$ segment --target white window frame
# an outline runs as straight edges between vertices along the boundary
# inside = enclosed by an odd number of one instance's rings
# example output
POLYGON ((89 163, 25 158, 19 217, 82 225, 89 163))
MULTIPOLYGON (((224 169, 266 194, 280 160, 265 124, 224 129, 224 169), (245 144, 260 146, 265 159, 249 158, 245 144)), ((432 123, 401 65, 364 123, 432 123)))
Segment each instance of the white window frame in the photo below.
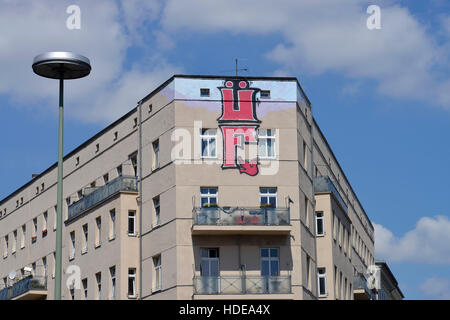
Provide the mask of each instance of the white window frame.
POLYGON ((127 222, 128 222, 127 228, 128 236, 136 236, 136 211, 134 210, 129 210, 128 213, 128 218, 127 222), (130 219, 131 217, 133 221, 132 226, 133 224, 133 232, 130 232, 130 219), (129 214, 133 213, 132 214, 132 215, 129 214))
POLYGON ((317 277, 317 283, 318 293, 319 297, 326 297, 327 295, 327 289, 326 272, 326 268, 318 268, 317 277), (320 279, 324 278, 324 293, 321 293, 320 290, 320 279), (325 271, 322 273, 319 271, 321 270, 325 271))
POLYGON ((73 260, 75 257, 75 249, 76 251, 75 244, 76 238, 75 231, 71 231, 73 232, 70 232, 70 244, 71 248, 70 253, 69 260, 73 260))
POLYGON ((110 227, 109 240, 111 240, 115 239, 115 234, 116 222, 115 224, 116 216, 116 212, 115 208, 109 211, 110 223, 110 227))
POLYGON ((155 170, 159 168, 160 167, 159 156, 160 147, 159 144, 159 139, 157 139, 152 142, 152 170, 155 170))
POLYGON ((12 254, 16 252, 17 246, 17 230, 14 230, 13 233, 13 239, 11 251, 12 254))
POLYGON ((201 157, 203 159, 217 159, 217 129, 201 129, 200 135, 201 157), (203 145, 204 141, 206 144, 206 149, 204 149, 208 151, 204 155, 203 145), (213 148, 210 146, 214 146, 213 148))
POLYGON ((266 198, 267 202, 265 203, 268 204, 270 203, 269 199, 271 198, 275 198, 275 204, 274 208, 278 207, 277 206, 277 191, 278 191, 276 187, 260 187, 259 191, 260 199, 260 204, 262 204, 261 198, 266 198), (267 189, 267 192, 263 192, 263 189, 267 189), (275 190, 275 192, 274 193, 271 191, 275 190))
POLYGON ((129 298, 136 298, 137 294, 136 281, 136 268, 128 268, 128 290, 127 294, 129 298), (132 294, 130 294, 130 279, 132 282, 132 294))
POLYGON ((155 215, 155 227, 160 225, 161 221, 160 220, 160 197, 158 196, 153 198, 153 203, 155 215))
POLYGON ((325 235, 324 226, 324 215, 323 211, 317 211, 316 214, 316 236, 323 236, 325 235), (322 227, 322 233, 319 233, 318 228, 319 222, 321 223, 322 227), (319 214, 321 214, 320 218, 319 215, 319 214))
POLYGON ((207 203, 209 207, 212 204, 218 204, 218 187, 200 187, 200 196, 201 194, 200 202, 201 206, 202 206, 207 203), (215 198, 216 200, 216 202, 211 202, 211 198, 212 199, 215 198), (213 189, 215 192, 216 193, 211 192, 213 189), (204 202, 203 204, 203 200, 206 200, 205 204, 204 202))
POLYGON ((86 253, 88 250, 88 232, 89 232, 88 228, 88 224, 87 223, 82 226, 83 232, 83 239, 82 254, 86 253))
POLYGON ((276 141, 276 129, 258 129, 258 158, 261 159, 265 159, 272 160, 277 158, 276 141), (270 150, 272 150, 274 154, 269 154, 268 141, 271 141, 272 146, 270 150), (265 150, 265 155, 261 155, 261 150, 265 150))
POLYGON ((161 254, 160 254, 153 257, 154 271, 153 291, 154 292, 156 292, 162 290, 162 263, 161 254))
POLYGON ((101 216, 97 216, 95 220, 95 226, 96 230, 95 235, 95 248, 101 246, 101 227, 102 223, 101 220, 101 216))
POLYGON ((21 249, 25 248, 26 244, 26 225, 24 224, 21 229, 22 233, 21 242, 21 249))

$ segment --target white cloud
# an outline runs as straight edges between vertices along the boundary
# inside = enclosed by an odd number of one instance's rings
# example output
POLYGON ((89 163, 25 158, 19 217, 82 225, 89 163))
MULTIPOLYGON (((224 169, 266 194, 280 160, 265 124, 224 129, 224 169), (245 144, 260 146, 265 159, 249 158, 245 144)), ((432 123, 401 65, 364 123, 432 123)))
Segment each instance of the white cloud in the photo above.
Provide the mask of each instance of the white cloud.
POLYGON ((420 289, 424 295, 435 299, 439 299, 446 300, 450 299, 450 280, 445 278, 439 278, 431 277, 433 278, 428 278, 420 287, 420 289))
POLYGON ((42 78, 34 74, 31 67, 34 56, 45 51, 72 51, 88 56, 92 65, 92 72, 88 77, 65 82, 65 111, 68 117, 75 117, 88 122, 108 122, 122 115, 135 106, 137 101, 153 90, 158 85, 180 69, 162 60, 152 64, 149 61, 158 54, 146 55, 138 61, 133 61, 133 67, 126 67, 126 55, 129 48, 134 45, 139 45, 139 38, 135 36, 140 23, 156 18, 159 9, 156 1, 146 5, 140 0, 119 2, 104 0, 89 1, 85 0, 76 1, 81 10, 81 30, 70 30, 65 26, 68 15, 65 10, 74 1, 20 1, 0 0, 0 63, 0 93, 8 96, 20 106, 40 111, 44 108, 57 112, 58 90, 58 83, 54 80, 42 78))
POLYGON ((448 96, 448 84, 443 87, 439 84, 449 80, 448 71, 442 80, 435 72, 434 69, 449 70, 446 57, 450 54, 448 48, 436 44, 433 35, 405 8, 395 4, 398 1, 379 1, 381 8, 381 30, 368 30, 366 26, 368 1, 358 0, 336 1, 332 0, 300 1, 283 0, 275 2, 267 0, 249 1, 232 0, 221 2, 215 2, 204 0, 181 1, 169 0, 163 11, 162 24, 169 31, 187 30, 206 33, 226 31, 236 34, 281 34, 280 43, 265 54, 268 58, 279 63, 288 73, 306 72, 318 74, 328 71, 337 71, 351 78, 359 78, 377 81, 379 91, 390 96, 417 99, 426 99, 450 109, 450 100, 448 96))
POLYGON ((375 253, 377 258, 385 259, 391 262, 410 262, 430 264, 439 264, 450 265, 450 219, 446 216, 438 216, 434 217, 423 217, 417 223, 415 228, 401 237, 397 237, 388 229, 378 224, 374 224, 375 232, 375 253))

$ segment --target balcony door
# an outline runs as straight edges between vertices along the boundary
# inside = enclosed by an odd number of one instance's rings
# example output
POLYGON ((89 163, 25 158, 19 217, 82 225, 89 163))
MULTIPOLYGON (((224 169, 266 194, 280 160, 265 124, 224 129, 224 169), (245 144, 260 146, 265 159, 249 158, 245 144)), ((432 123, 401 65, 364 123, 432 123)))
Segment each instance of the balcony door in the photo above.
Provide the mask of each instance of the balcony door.
POLYGON ((273 287, 277 285, 279 273, 279 248, 261 248, 261 273, 263 284, 263 289, 265 293, 272 293, 276 288, 273 287))
POLYGON ((201 248, 201 261, 200 272, 202 279, 202 284, 203 290, 209 294, 216 294, 220 293, 220 282, 219 273, 220 275, 219 266, 219 248, 201 248))

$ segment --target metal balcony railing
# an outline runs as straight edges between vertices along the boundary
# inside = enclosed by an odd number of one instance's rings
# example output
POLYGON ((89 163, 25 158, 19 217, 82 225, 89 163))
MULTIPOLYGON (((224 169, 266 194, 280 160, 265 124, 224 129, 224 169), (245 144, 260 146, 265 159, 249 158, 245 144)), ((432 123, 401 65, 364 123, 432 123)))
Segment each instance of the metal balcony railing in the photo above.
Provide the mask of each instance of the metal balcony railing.
POLYGON ((136 177, 132 176, 121 176, 98 188, 86 195, 78 201, 68 206, 68 218, 69 220, 75 217, 81 213, 89 209, 108 198, 121 191, 130 191, 137 192, 137 181, 136 177))
POLYGON ((241 225, 272 226, 276 226, 278 225, 283 226, 290 225, 290 215, 289 208, 281 208, 263 207, 259 208, 245 207, 195 207, 193 213, 194 225, 217 225, 226 226, 241 225))
POLYGON ((291 275, 281 276, 254 276, 246 275, 241 276, 219 276, 215 277, 205 276, 194 276, 194 294, 214 295, 221 294, 288 294, 292 292, 291 279, 291 275))
POLYGON ((331 192, 336 198, 339 203, 345 211, 347 214, 348 212, 348 208, 345 202, 341 196, 340 195, 334 184, 328 176, 316 176, 318 177, 314 177, 314 191, 317 192, 331 192))
POLYGON ((354 278, 353 285, 354 290, 364 290, 366 294, 370 297, 371 300, 376 300, 376 296, 372 290, 368 287, 366 278, 364 276, 360 275, 356 275, 354 278))
POLYGON ((23 294, 32 290, 43 290, 43 291, 47 290, 47 281, 46 277, 37 277, 29 276, 16 282, 11 286, 4 289, 0 291, 0 300, 8 300, 13 299, 23 294))

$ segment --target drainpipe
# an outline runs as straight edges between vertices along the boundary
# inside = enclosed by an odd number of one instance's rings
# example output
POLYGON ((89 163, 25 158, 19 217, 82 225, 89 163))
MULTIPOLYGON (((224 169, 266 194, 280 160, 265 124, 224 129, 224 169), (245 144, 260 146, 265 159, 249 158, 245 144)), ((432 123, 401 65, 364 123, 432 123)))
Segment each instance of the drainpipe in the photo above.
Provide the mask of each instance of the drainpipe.
POLYGON ((142 104, 142 100, 138 104, 138 140, 139 138, 138 145, 139 169, 139 185, 138 189, 139 195, 139 300, 142 300, 142 273, 143 275, 142 266, 142 219, 142 161, 142 104))

